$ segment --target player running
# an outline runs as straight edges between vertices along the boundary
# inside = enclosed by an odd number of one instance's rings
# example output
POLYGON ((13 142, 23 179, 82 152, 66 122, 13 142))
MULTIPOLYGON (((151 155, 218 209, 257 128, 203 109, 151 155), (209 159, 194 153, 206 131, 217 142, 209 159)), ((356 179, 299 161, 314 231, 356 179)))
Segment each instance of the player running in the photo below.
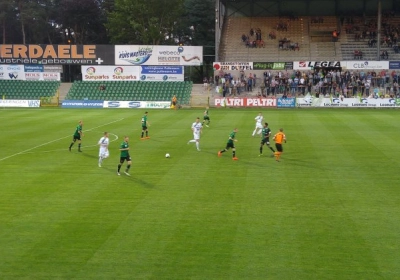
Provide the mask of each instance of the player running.
MULTIPOLYGON (((260 152, 259 156, 262 156, 263 152, 263 148, 264 144, 269 147, 269 148, 274 154, 275 150, 270 146, 269 138, 271 134, 271 131, 269 127, 268 128, 268 123, 264 123, 264 125, 261 132, 261 138, 260 149, 259 147, 260 152)), ((272 155, 273 157, 273 154, 272 155)))
POLYGON ((203 119, 202 125, 204 125, 205 123, 206 127, 209 127, 210 122, 209 111, 208 113, 209 107, 206 107, 206 111, 205 109, 203 119))
POLYGON ((222 150, 218 152, 218 156, 221 157, 222 153, 226 152, 227 151, 231 148, 232 150, 232 160, 238 160, 238 158, 236 156, 236 149, 234 145, 234 142, 236 142, 239 140, 235 139, 237 131, 239 130, 236 128, 234 128, 234 129, 229 136, 225 149, 222 150))
POLYGON ((200 140, 200 136, 202 132, 202 124, 200 123, 200 119, 201 118, 197 117, 195 122, 192 124, 191 129, 193 133, 193 139, 187 142, 189 143, 187 144, 192 143, 196 143, 196 147, 198 151, 200 151, 200 147, 199 144, 200 140))

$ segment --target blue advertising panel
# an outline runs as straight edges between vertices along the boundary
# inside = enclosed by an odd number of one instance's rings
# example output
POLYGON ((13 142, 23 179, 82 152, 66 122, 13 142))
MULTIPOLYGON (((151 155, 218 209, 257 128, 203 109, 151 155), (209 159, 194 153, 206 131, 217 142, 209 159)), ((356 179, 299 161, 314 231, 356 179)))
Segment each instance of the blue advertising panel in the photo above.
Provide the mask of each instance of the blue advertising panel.
POLYGON ((183 66, 141 66, 142 68, 141 74, 183 74, 183 66))
POLYGON ((24 72, 44 72, 44 65, 32 64, 25 64, 24 67, 24 72))
POLYGON ((389 69, 400 69, 400 61, 389 61, 389 69))
POLYGON ((64 100, 61 105, 62 108, 103 108, 103 105, 104 101, 100 100, 64 100))
POLYGON ((289 98, 278 98, 277 101, 277 107, 280 108, 284 107, 287 108, 292 108, 296 107, 296 98, 290 97, 292 98, 287 97, 289 98))

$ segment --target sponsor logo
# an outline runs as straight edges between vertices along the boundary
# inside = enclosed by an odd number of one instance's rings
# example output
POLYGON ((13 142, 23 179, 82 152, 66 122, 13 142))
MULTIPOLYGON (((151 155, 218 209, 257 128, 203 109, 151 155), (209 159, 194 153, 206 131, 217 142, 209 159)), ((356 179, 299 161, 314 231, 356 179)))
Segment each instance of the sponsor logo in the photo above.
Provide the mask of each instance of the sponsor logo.
POLYGON ((139 47, 137 51, 133 52, 127 51, 122 51, 120 52, 118 57, 119 59, 135 65, 140 65, 148 61, 150 57, 151 57, 153 52, 153 48, 151 47, 139 47))
POLYGON ((146 75, 141 75, 140 80, 144 81, 145 79, 146 81, 146 75))
POLYGON ((164 75, 163 77, 163 81, 169 80, 168 79, 168 75, 164 75))
POLYGON ((13 72, 9 73, 9 78, 12 79, 17 79, 18 77, 18 72, 14 72, 12 73, 13 72))
POLYGON ((94 67, 89 67, 86 69, 86 73, 89 75, 94 75, 96 71, 96 68, 94 67))
POLYGON ((40 107, 40 101, 38 100, 28 100, 28 106, 31 107, 40 107))
POLYGON ((114 70, 114 74, 117 75, 122 75, 123 73, 123 68, 121 67, 116 67, 114 70))
POLYGON ((107 107, 110 108, 140 108, 141 104, 141 102, 137 101, 122 102, 118 101, 108 101, 107 103, 107 107))
POLYGON ((158 58, 158 62, 180 62, 180 57, 173 57, 159 56, 158 58))

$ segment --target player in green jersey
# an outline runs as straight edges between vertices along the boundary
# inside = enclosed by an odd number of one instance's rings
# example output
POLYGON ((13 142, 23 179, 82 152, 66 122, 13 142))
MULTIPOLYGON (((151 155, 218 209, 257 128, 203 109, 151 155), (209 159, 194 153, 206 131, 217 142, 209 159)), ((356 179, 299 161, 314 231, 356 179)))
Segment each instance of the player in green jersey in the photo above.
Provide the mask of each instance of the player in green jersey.
POLYGON ((142 131, 141 134, 141 139, 145 139, 144 136, 145 134, 146 138, 147 139, 151 138, 148 135, 148 128, 150 125, 150 124, 147 119, 148 115, 148 112, 146 111, 141 120, 142 131))
POLYGON ((118 164, 117 175, 120 175, 120 170, 122 166, 125 161, 127 162, 127 166, 124 172, 126 175, 130 176, 129 171, 132 161, 131 163, 131 158, 129 152, 129 146, 128 141, 129 143, 129 137, 127 136, 124 137, 124 142, 121 143, 120 148, 120 163, 118 164))
MULTIPOLYGON (((260 152, 259 156, 262 156, 263 151, 263 147, 265 143, 274 154, 275 150, 270 146, 269 138, 272 132, 271 131, 269 127, 268 128, 268 123, 264 123, 263 127, 261 131, 261 138, 260 149, 259 147, 260 152)), ((273 157, 273 154, 272 155, 273 157)))
POLYGON ((236 156, 236 149, 234 145, 234 142, 236 142, 239 140, 235 139, 237 131, 239 130, 236 128, 234 128, 234 129, 229 136, 225 149, 222 150, 218 152, 218 154, 219 158, 222 154, 223 153, 227 151, 231 148, 232 150, 232 159, 234 160, 238 160, 238 158, 236 156))
POLYGON ((81 152, 82 152, 81 147, 81 138, 84 136, 82 131, 83 127, 83 122, 84 121, 80 120, 73 135, 73 138, 71 143, 69 147, 69 151, 71 151, 71 149, 75 142, 78 141, 78 151, 81 152))
POLYGON ((210 118, 208 114, 209 107, 206 107, 206 111, 205 109, 203 119, 202 125, 204 126, 205 124, 208 128, 210 123, 210 118), (207 122, 206 124, 204 123, 207 122))

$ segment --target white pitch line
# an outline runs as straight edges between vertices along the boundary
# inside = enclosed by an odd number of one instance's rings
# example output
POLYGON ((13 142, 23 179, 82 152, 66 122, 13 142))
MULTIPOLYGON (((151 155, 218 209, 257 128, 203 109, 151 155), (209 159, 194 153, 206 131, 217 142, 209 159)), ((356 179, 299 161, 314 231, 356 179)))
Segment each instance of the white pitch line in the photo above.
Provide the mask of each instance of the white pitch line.
MULTIPOLYGON (((63 148, 65 149, 60 149, 50 150, 40 151, 40 153, 44 153, 55 152, 65 151, 67 149, 63 148)), ((116 138, 112 140, 111 139, 110 143, 117 141, 119 139, 118 135, 112 133, 108 133, 116 138)), ((99 145, 97 144, 93 145, 91 145, 83 146, 81 147, 85 149, 95 147, 99 145)), ((22 152, 19 154, 23 155, 28 154, 32 154, 36 152, 34 151, 30 151, 26 152, 22 152)))
MULTIPOLYGON (((72 136, 68 135, 68 136, 62 137, 45 143, 41 144, 29 149, 22 151, 6 157, 0 159, 0 161, 3 161, 7 159, 11 158, 15 156, 29 152, 37 148, 53 143, 72 136)), ((102 127, 122 120, 125 118, 123 118, 104 124, 87 130, 85 131, 90 131, 94 129, 102 127)))

